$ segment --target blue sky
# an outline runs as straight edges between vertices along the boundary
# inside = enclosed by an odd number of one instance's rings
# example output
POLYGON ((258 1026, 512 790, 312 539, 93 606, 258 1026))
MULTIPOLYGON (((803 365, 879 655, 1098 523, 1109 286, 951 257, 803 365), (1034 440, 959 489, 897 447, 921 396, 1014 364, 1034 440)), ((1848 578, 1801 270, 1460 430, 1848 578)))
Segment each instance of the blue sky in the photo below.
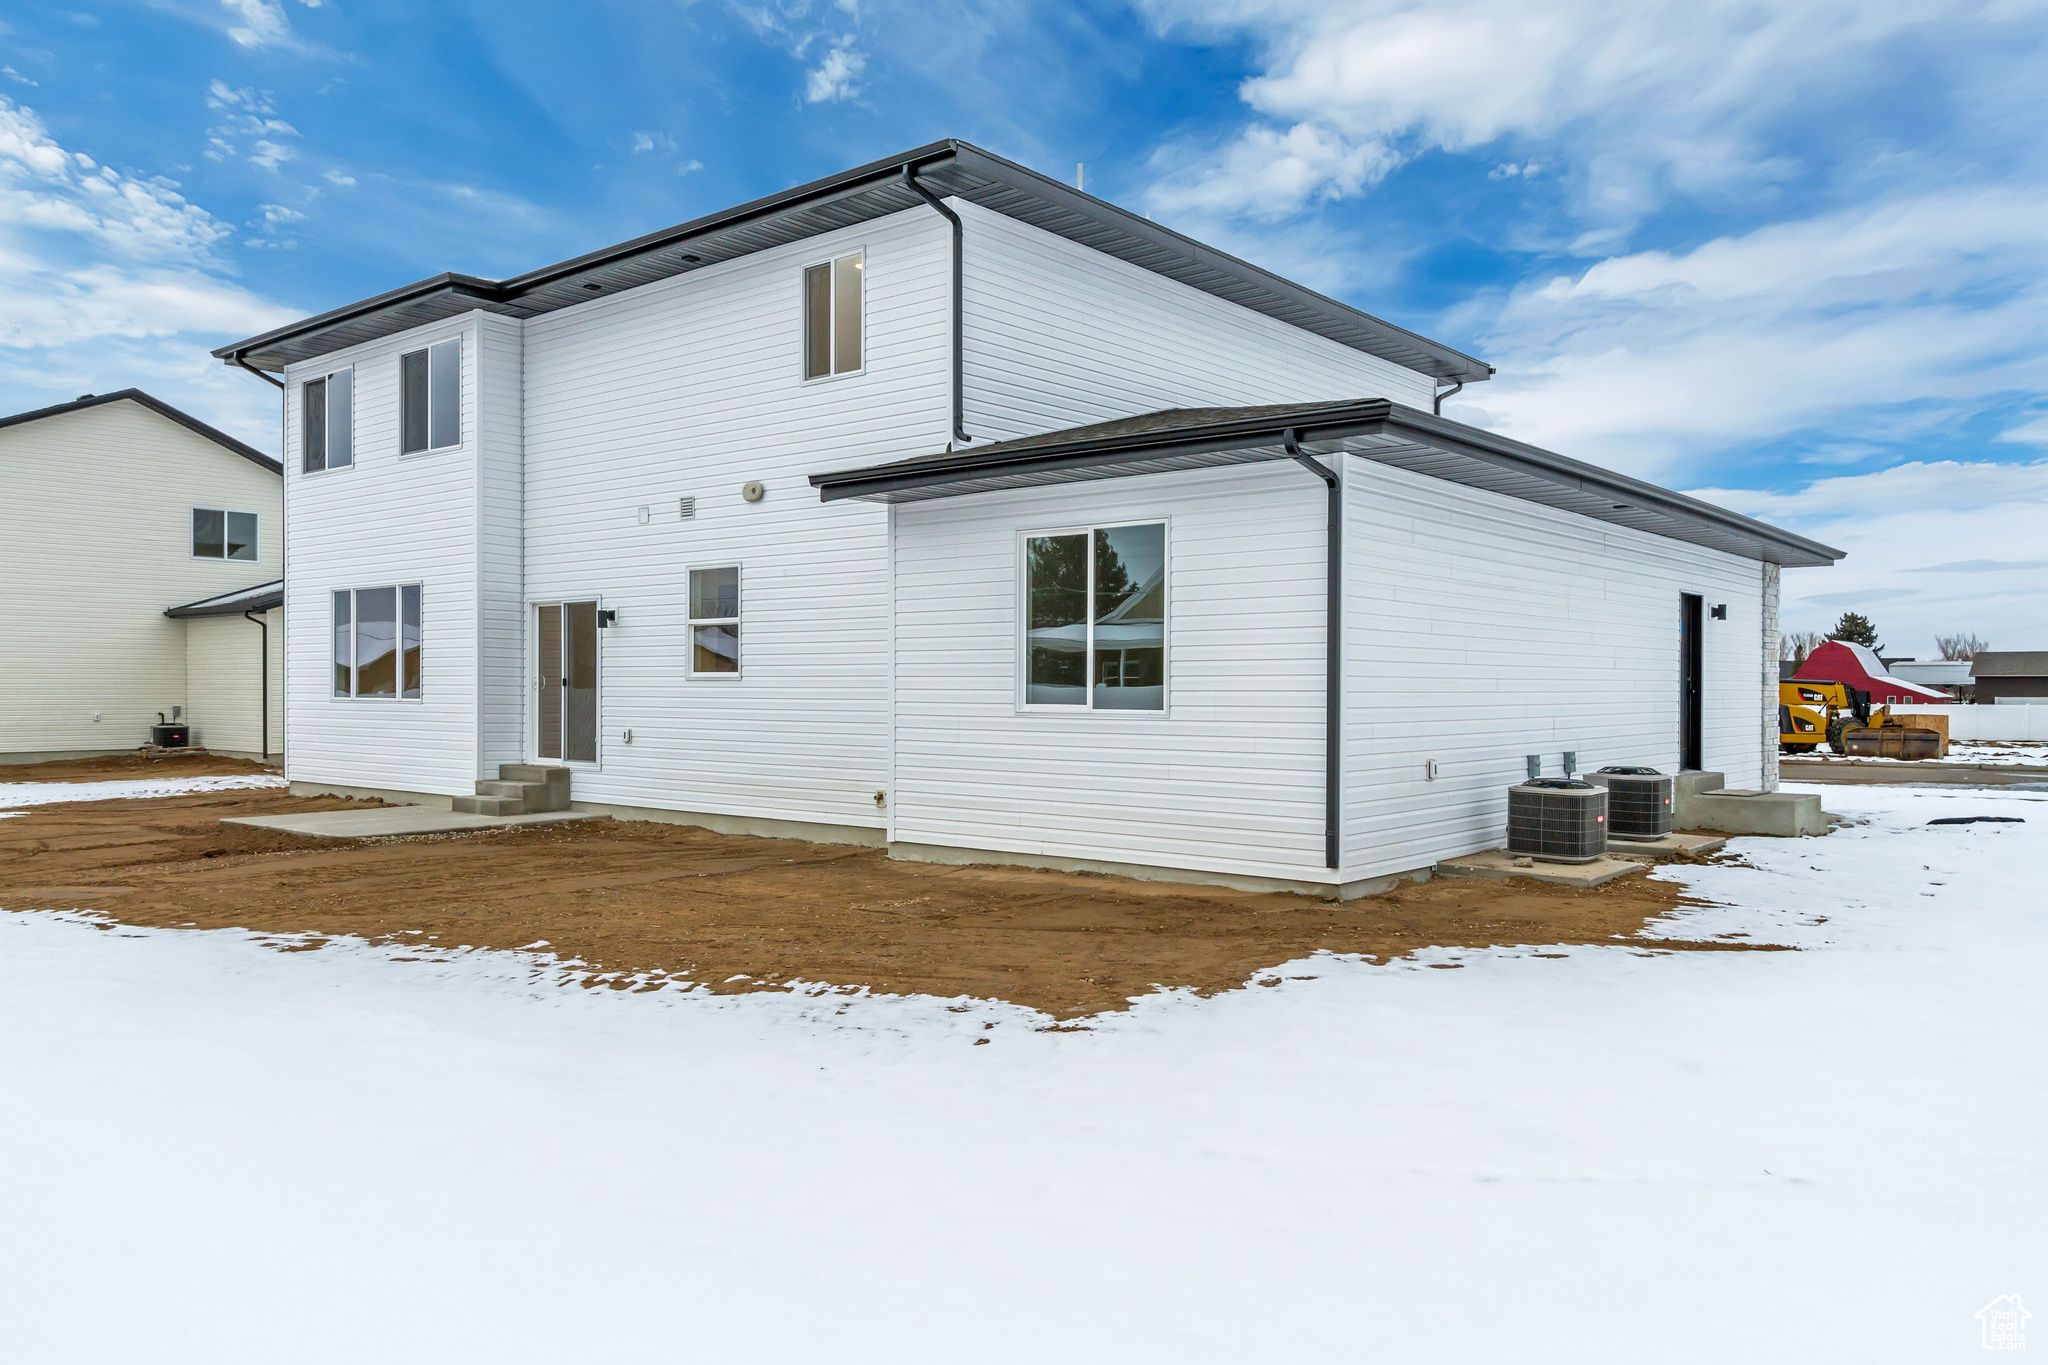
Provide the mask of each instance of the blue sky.
POLYGON ((1710 497, 1850 549, 1844 567, 1788 575, 1786 626, 1823 628, 1846 606, 1871 614, 1896 650, 1930 652, 1935 632, 1970 629, 2005 648, 2048 648, 2048 95, 2048 4, 2041 0, 1761 3, 1643 0, 1506 7, 1467 0, 1140 0, 1139 4, 651 2, 398 5, 357 0, 146 0, 0 14, 0 411, 136 384, 275 449, 274 392, 207 359, 210 346, 443 270, 509 275, 930 140, 957 135, 1064 178, 1085 162, 1089 189, 1495 363, 1501 375, 1451 401, 1447 414, 1710 497))

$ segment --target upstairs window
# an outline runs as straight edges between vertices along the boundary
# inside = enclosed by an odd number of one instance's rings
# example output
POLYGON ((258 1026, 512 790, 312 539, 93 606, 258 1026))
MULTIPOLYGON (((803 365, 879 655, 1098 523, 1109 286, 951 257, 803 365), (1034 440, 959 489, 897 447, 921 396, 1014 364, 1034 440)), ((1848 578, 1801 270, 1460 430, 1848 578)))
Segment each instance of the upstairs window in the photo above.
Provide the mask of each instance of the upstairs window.
POLYGON ((192 557, 252 562, 259 558, 257 538, 258 518, 256 513, 197 508, 192 510, 192 557))
POLYGON ((863 367, 864 257, 859 252, 807 268, 804 273, 805 373, 806 380, 858 371, 863 367))
POLYGON ((456 446, 461 443, 461 338, 454 338, 401 356, 401 452, 407 454, 456 446))
POLYGON ((302 469, 309 473, 331 468, 346 467, 352 463, 352 370, 343 369, 305 382, 302 386, 302 469))
POLYGON ((422 693, 421 587, 417 584, 333 591, 333 695, 337 697, 421 699, 422 693))
POLYGON ((1165 523, 1148 523, 1027 537, 1025 544, 1026 614, 1026 672, 1024 696, 1026 706, 1163 711, 1166 643, 1165 523))

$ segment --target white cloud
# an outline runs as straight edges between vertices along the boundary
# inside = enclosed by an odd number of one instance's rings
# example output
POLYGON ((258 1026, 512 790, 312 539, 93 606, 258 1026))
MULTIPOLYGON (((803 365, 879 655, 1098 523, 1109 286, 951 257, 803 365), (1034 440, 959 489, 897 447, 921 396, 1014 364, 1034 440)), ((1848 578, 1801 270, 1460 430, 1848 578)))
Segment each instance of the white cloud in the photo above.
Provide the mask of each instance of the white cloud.
POLYGON ((2043 415, 2001 432, 1997 438, 2001 442, 2048 446, 2048 415, 2043 415))
POLYGON ((2048 364, 2048 191, 1987 190, 1919 196, 1762 228, 1679 253, 1648 251, 1604 260, 1580 273, 1525 287, 1508 298, 1481 349, 1502 373, 1447 404, 1447 412, 1604 464, 1659 478, 1678 460, 1806 430, 1852 452, 1865 443, 1892 445, 2000 393, 2040 391, 2048 364))
POLYGON ((35 88, 40 83, 23 75, 10 65, 0 65, 0 76, 14 83, 35 88))
POLYGON ((655 152, 670 154, 676 152, 676 142, 667 132, 636 130, 631 134, 630 153, 637 155, 655 152))
MULTIPOLYGON (((2020 89, 2031 89, 2024 53, 2038 38, 2039 0, 1566 0, 1509 7, 1483 0, 1149 0, 1144 5, 1158 25, 1260 42, 1263 71, 1240 91, 1259 128, 1313 126, 1322 142, 1373 158, 1431 148, 1465 152, 1503 139, 1554 140, 1572 172, 1578 212, 1593 224, 1633 224, 1673 193, 1751 193, 1799 169, 1773 145, 1772 129, 1791 120, 1809 128, 1818 108, 1859 94, 1895 101, 1902 59, 1964 87, 1989 91, 2000 83, 1972 78, 2008 62, 2020 89)), ((1232 141, 1209 158, 1218 179, 1229 179, 1234 160, 1255 182, 1264 170, 1232 141)), ((1351 164, 1342 154, 1324 158, 1330 185, 1340 185, 1351 164)), ((1218 189, 1216 199, 1259 203, 1255 185, 1234 194, 1218 189)))
POLYGON ((22 410, 88 391, 100 392, 176 376, 178 387, 162 395, 265 445, 275 446, 275 401, 259 402, 217 377, 207 347, 277 325, 296 314, 232 281, 215 250, 234 231, 163 180, 130 177, 58 145, 35 113, 0 96, 0 298, 0 346, 10 354, 0 374, 0 409, 22 410))
POLYGON ((1891 649, 1929 653, 1936 634, 1970 629, 2010 648, 2031 648, 2041 643, 2039 623, 2048 619, 2048 563, 2038 556, 2048 541, 2048 460, 2021 465, 1958 461, 1914 462, 1871 474, 1826 478, 1789 492, 1705 489, 1695 495, 1801 532, 1848 552, 1846 560, 1832 569, 1788 571, 1780 617, 1786 629, 1825 629, 1846 605, 1871 614, 1891 649))
POLYGON ((262 169, 275 173, 283 162, 290 160, 296 155, 294 148, 265 139, 260 139, 253 144, 248 161, 262 169))
POLYGON ((221 0, 222 6, 232 18, 241 21, 228 27, 228 35, 239 45, 251 48, 290 45, 295 39, 282 5, 274 0, 221 0))
MULTIPOLYGON (((1401 155, 1379 140, 1352 143, 1312 123, 1299 123, 1283 131, 1260 124, 1244 129, 1230 145, 1156 182, 1146 200, 1161 212, 1191 212, 1198 215, 1241 214, 1266 220, 1294 213, 1310 200, 1343 198, 1376 183, 1400 163, 1401 155)), ((1170 148, 1154 164, 1163 166, 1184 153, 1170 148)))
POLYGON ((330 168, 322 172, 322 178, 337 186, 346 187, 351 187, 357 184, 355 177, 346 174, 336 169, 330 168))
POLYGON ((841 101, 853 98, 860 92, 855 82, 865 68, 867 58, 854 44, 854 39, 849 37, 836 40, 818 66, 806 74, 805 99, 811 103, 841 101))
POLYGON ((275 173, 283 163, 294 158, 297 150, 279 139, 299 137, 297 129, 278 116, 271 92, 230 86, 216 78, 209 85, 206 104, 220 113, 220 121, 207 129, 208 147, 204 154, 209 160, 224 161, 242 157, 240 138, 253 138, 246 160, 264 170, 275 173))

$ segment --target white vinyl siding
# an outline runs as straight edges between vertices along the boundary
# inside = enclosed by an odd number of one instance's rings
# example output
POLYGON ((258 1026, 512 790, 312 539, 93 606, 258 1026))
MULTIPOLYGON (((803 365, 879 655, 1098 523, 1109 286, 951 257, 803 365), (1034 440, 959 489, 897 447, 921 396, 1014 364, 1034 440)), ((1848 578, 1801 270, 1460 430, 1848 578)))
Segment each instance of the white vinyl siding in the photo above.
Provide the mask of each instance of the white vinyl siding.
MULTIPOLYGON (((484 771, 480 739, 486 633, 480 607, 484 490, 477 442, 421 460, 401 454, 400 355, 460 336, 462 430, 478 431, 477 333, 488 324, 479 313, 308 362, 312 374, 352 367, 355 387, 355 471, 345 479, 289 472, 287 507, 291 562, 286 587, 287 776, 295 782, 451 795, 470 793, 484 771), (423 697, 403 704, 335 699, 333 685, 332 592, 406 582, 422 585, 422 632, 427 670, 423 697)), ((287 448, 297 448, 299 412, 288 406, 287 448)))
POLYGON ((812 472, 928 453, 945 447, 948 418, 948 229, 939 215, 922 208, 530 319, 524 338, 524 592, 530 604, 601 597, 618 622, 602 633, 601 769, 576 774, 577 801, 875 828, 885 820, 872 795, 887 785, 887 511, 865 503, 822 504, 805 479, 812 472), (863 249, 866 323, 861 374, 804 383, 802 267, 863 249), (736 679, 689 676, 688 568, 744 565, 744 673, 736 679), (740 496, 750 480, 766 487, 758 503, 740 496))
MULTIPOLYGON (((117 751, 144 744, 158 713, 196 703, 187 676, 187 624, 163 615, 165 609, 280 578, 280 476, 133 401, 107 403, 0 430, 0 560, 7 584, 0 607, 0 754, 117 751), (192 506, 255 511, 264 522, 255 561, 205 559, 192 556, 192 506)), ((256 640, 257 628, 236 616, 234 626, 256 640)))
POLYGON ((1507 788, 1525 775, 1525 754, 1541 754, 1545 775, 1559 775, 1562 752, 1575 751, 1582 774, 1615 763, 1677 770, 1679 724, 1679 599, 1686 592, 1728 607, 1727 619, 1704 621, 1703 760, 1734 788, 1757 788, 1762 780, 1758 727, 1764 701, 1756 654, 1762 627, 1762 565, 1733 556, 1354 458, 1346 467, 1346 868, 1351 877, 1397 872, 1502 844, 1507 788), (1430 759, 1439 765, 1435 782, 1425 778, 1430 759))
POLYGON ((1164 409, 1383 397, 1428 411, 1436 388, 1429 377, 1273 319, 962 200, 947 201, 964 221, 964 356, 967 430, 980 439, 1006 439, 1164 409))
MULTIPOLYGON (((260 753, 266 738, 263 725, 264 688, 261 673, 265 632, 245 616, 237 614, 184 619, 187 710, 192 744, 217 752, 254 758, 260 753)), ((283 737, 283 612, 276 610, 258 614, 267 629, 270 673, 268 742, 272 756, 281 752, 283 737)))
POLYGON ((1323 485, 1291 463, 1111 480, 903 504, 896 508, 895 589, 896 764, 892 837, 900 842, 1292 878, 1320 877, 1323 858, 1323 485), (1023 602, 1020 538, 1051 527, 1161 523, 1168 525, 1166 597, 1171 658, 1165 712, 1018 707, 1023 602))

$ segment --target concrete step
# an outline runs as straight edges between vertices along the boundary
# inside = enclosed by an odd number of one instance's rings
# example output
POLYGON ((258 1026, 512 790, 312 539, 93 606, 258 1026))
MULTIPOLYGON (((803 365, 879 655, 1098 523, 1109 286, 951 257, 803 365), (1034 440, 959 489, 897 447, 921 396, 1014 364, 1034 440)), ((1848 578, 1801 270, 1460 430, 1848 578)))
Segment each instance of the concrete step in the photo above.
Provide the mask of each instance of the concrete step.
POLYGON ((496 816, 513 816, 527 813, 521 799, 515 796, 489 795, 477 795, 463 796, 457 795, 452 799, 452 808, 456 813, 496 816))
POLYGON ((1678 773, 1674 785, 1674 824, 1686 830, 1785 837, 1826 835, 1829 825, 1818 795, 1809 793, 1736 791, 1724 788, 1724 775, 1713 772, 1678 773))
POLYGON ((559 811, 569 810, 571 803, 571 772, 566 766, 547 764, 502 764, 499 771, 500 780, 536 788, 523 794, 528 812, 559 811))
POLYGON ((546 783, 499 780, 480 780, 475 783, 476 795, 516 797, 529 803, 528 809, 540 809, 539 805, 530 803, 546 802, 550 789, 546 783))

